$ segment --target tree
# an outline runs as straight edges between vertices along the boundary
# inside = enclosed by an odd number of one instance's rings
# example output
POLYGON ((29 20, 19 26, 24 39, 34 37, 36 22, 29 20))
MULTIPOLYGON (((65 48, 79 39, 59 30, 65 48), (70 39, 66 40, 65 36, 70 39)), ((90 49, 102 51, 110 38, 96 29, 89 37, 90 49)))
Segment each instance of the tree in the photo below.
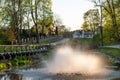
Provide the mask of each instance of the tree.
POLYGON ((52 25, 52 14, 51 7, 52 3, 51 5, 51 0, 30 0, 30 4, 31 6, 30 11, 31 9, 31 15, 35 26, 36 26, 37 40, 37 44, 39 41, 39 37, 38 24, 39 23, 42 25, 42 34, 44 34, 44 27, 46 26, 50 26, 51 23, 52 25), (38 22, 39 20, 40 22, 38 22))
POLYGON ((38 19, 38 4, 39 4, 41 0, 30 0, 30 6, 31 14, 34 24, 36 27, 36 32, 37 38, 36 36, 37 40, 36 38, 36 43, 39 43, 39 38, 38 25, 38 21, 37 23, 38 19))
POLYGON ((9 27, 6 31, 7 37, 10 42, 11 40, 11 42, 16 40, 16 38, 14 33, 9 27))
POLYGON ((22 13, 23 9, 22 11, 23 8, 22 7, 23 2, 24 4, 23 0, 2 0, 1 4, 2 3, 5 5, 2 5, 2 7, 1 11, 3 15, 2 19, 3 21, 2 20, 3 24, 3 25, 8 26, 10 26, 13 31, 14 31, 16 36, 17 36, 18 42, 20 44, 21 44, 20 39, 20 33, 21 35, 20 30, 22 27, 22 22, 23 18, 22 13))
POLYGON ((52 9, 52 1, 50 0, 42 0, 41 4, 42 6, 42 34, 44 34, 44 27, 48 27, 49 25, 49 28, 52 23, 53 25, 53 13, 51 9, 52 9))
POLYGON ((89 26, 87 21, 85 17, 84 18, 84 22, 82 26, 82 29, 85 31, 89 30, 89 26))
POLYGON ((63 24, 62 21, 61 17, 59 15, 55 14, 54 17, 54 25, 56 29, 55 33, 56 33, 57 36, 59 32, 58 31, 59 27, 63 24))
POLYGON ((120 6, 119 5, 120 1, 118 0, 111 0, 101 1, 101 4, 98 3, 98 0, 91 0, 96 4, 94 5, 98 5, 102 7, 108 14, 109 15, 112 22, 112 26, 113 28, 115 41, 118 41, 119 39, 119 34, 117 21, 116 17, 117 13, 116 13, 118 9, 117 9, 116 5, 120 6))
MULTIPOLYGON (((20 44, 21 37, 19 36, 21 35, 23 30, 21 29, 23 29, 27 26, 28 28, 26 29, 30 29, 30 24, 33 23, 36 27, 37 43, 39 42, 39 32, 37 26, 38 28, 38 24, 42 25, 42 31, 44 34, 44 27, 46 27, 45 30, 46 32, 48 27, 49 28, 52 23, 53 25, 53 13, 51 9, 52 4, 51 0, 0 0, 0 15, 1 21, 0 19, 1 27, 10 27, 14 32, 19 43, 20 44)), ((30 31, 28 32, 29 34, 29 38, 30 36, 30 31)))
POLYGON ((84 12, 84 22, 83 27, 84 29, 88 29, 92 31, 93 33, 94 34, 99 25, 100 21, 100 19, 98 9, 92 9, 88 10, 85 14, 84 12))

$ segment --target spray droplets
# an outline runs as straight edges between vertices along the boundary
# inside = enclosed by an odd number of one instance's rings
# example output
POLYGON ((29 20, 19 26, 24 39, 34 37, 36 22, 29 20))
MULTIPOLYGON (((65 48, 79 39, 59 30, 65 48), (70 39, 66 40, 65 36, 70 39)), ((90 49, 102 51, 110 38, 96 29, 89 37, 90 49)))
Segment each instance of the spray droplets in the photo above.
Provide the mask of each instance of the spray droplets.
POLYGON ((63 46, 62 46, 56 49, 54 54, 51 60, 48 61, 46 66, 48 71, 49 72, 54 74, 55 72, 55 74, 58 73, 75 73, 86 74, 86 73, 90 75, 99 74, 99 73, 103 73, 102 66, 103 68, 101 60, 102 62, 102 59, 98 56, 97 55, 90 53, 92 52, 87 53, 89 52, 84 52, 77 49, 72 48, 72 47, 67 45, 67 46, 65 45, 63 46))

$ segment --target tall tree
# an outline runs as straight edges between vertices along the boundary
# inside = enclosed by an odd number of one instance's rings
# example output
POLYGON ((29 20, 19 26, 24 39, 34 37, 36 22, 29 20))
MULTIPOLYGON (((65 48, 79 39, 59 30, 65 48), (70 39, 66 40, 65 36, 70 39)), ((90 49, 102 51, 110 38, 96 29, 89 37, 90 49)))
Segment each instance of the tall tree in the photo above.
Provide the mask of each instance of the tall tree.
POLYGON ((84 15, 84 21, 85 21, 83 25, 83 27, 85 27, 89 28, 89 31, 90 29, 93 33, 94 34, 99 25, 100 21, 99 22, 100 19, 98 9, 91 9, 87 11, 84 15))
MULTIPOLYGON (((20 35, 22 30, 24 26, 26 26, 30 28, 30 24, 34 23, 32 24, 34 24, 36 28, 37 44, 39 41, 39 34, 40 32, 38 30, 38 24, 41 24, 42 26, 42 33, 44 33, 44 27, 47 26, 45 27, 50 27, 51 24, 53 24, 53 13, 51 9, 52 4, 51 0, 0 0, 0 5, 1 3, 0 8, 1 26, 5 26, 13 28, 12 29, 12 31, 14 31, 19 43, 20 43, 20 38, 21 40, 20 35), (31 18, 32 20, 34 22, 31 22, 31 18), (31 17, 30 15, 31 13, 31 17)), ((47 31, 46 29, 48 28, 45 28, 46 32, 47 31)))
POLYGON ((4 4, 1 11, 5 13, 2 14, 4 14, 2 18, 3 20, 4 23, 5 21, 4 25, 5 24, 6 26, 10 26, 15 33, 18 40, 19 45, 20 43, 20 30, 22 26, 22 18, 23 20, 22 13, 22 7, 23 1, 21 0, 2 0, 2 4, 3 2, 4 4), (6 25, 5 23, 8 23, 6 25))
POLYGON ((54 17, 54 25, 56 29, 55 28, 56 31, 55 32, 57 36, 59 32, 58 31, 60 30, 58 30, 61 25, 63 25, 61 17, 59 15, 55 14, 54 17))
POLYGON ((44 33, 44 27, 47 27, 51 25, 52 23, 53 25, 53 13, 51 9, 52 9, 52 1, 50 0, 42 0, 41 4, 42 6, 42 33, 44 33))
POLYGON ((117 26, 116 13, 117 15, 116 10, 117 10, 115 6, 116 3, 120 1, 118 0, 106 0, 102 1, 102 0, 101 1, 100 5, 98 2, 98 0, 91 0, 96 4, 94 5, 98 5, 102 7, 109 15, 111 19, 112 23, 112 27, 114 28, 114 37, 116 42, 119 38, 118 25, 117 26))
POLYGON ((39 43, 39 38, 38 25, 38 21, 37 23, 38 19, 38 5, 41 0, 30 0, 31 13, 31 14, 34 24, 36 28, 36 34, 37 38, 36 36, 37 40, 36 38, 36 43, 39 43))

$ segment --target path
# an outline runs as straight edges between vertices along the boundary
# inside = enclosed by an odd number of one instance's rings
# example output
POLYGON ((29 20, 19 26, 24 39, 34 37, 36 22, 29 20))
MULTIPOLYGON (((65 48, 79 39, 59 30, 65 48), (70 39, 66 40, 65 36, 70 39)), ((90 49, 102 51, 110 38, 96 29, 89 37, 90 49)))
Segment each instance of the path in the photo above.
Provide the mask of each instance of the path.
POLYGON ((70 40, 69 38, 65 38, 56 42, 50 44, 58 45, 56 44, 59 44, 64 43, 70 40))
POLYGON ((104 47, 115 48, 116 48, 120 49, 120 45, 111 45, 109 46, 102 46, 104 47))

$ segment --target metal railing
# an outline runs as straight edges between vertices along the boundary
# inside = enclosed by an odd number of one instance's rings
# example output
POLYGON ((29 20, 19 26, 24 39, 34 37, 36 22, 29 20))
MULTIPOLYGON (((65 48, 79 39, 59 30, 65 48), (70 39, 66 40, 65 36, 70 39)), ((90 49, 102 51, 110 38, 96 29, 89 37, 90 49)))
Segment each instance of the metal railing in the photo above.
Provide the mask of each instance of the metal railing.
POLYGON ((51 49, 51 44, 47 44, 43 45, 0 45, 0 49, 2 50, 0 53, 0 60, 11 59, 13 59, 17 56, 29 56, 41 53, 45 52, 51 49))

